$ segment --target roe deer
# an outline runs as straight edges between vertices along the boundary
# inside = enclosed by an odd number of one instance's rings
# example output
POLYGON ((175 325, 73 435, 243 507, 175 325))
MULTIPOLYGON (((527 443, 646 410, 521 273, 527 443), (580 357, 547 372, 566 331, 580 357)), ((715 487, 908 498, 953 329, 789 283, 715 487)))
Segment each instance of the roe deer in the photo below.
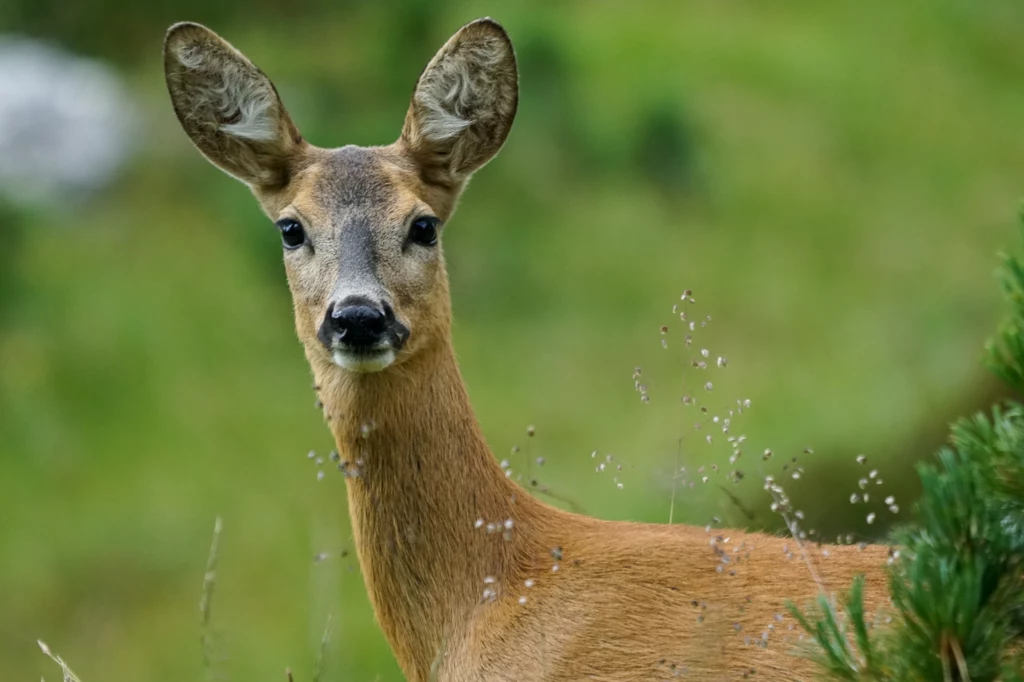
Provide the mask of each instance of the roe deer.
MULTIPOLYGON (((500 150, 511 128, 518 101, 518 74, 512 44, 500 24, 485 18, 462 27, 430 61, 418 79, 399 139, 389 146, 318 148, 303 140, 269 79, 236 49, 204 26, 184 22, 170 28, 163 48, 166 78, 175 114, 194 145, 214 164, 247 185, 279 232, 297 327, 347 478, 348 505, 361 568, 376 617, 407 679, 455 681, 722 679, 805 679, 813 675, 813 664, 794 654, 798 631, 784 605, 789 598, 802 605, 820 590, 791 540, 759 533, 597 520, 557 509, 533 498, 505 476, 481 434, 456 363, 450 337, 451 307, 440 237, 469 178, 500 150), (490 534, 477 519, 498 525, 490 534)), ((869 609, 883 605, 887 548, 836 546, 817 559, 817 578, 827 590, 846 588, 856 574, 865 574, 869 609)))

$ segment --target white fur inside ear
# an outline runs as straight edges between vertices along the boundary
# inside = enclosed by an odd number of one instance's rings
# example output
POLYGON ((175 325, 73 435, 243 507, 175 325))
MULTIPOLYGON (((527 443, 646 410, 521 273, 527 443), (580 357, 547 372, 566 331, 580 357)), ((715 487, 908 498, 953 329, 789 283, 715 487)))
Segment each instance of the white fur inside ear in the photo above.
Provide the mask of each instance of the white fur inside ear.
POLYGON ((497 97, 499 85, 495 82, 494 70, 508 55, 508 46, 497 38, 485 37, 471 42, 456 45, 450 50, 439 54, 425 72, 415 93, 415 100, 422 107, 419 120, 419 133, 428 140, 438 142, 450 140, 475 122, 474 115, 484 115, 497 97))
POLYGON ((271 141, 279 135, 277 120, 272 111, 277 99, 268 81, 256 69, 246 62, 209 53, 195 46, 180 46, 177 51, 177 59, 184 68, 204 77, 190 80, 190 92, 193 111, 208 110, 217 121, 231 121, 227 123, 218 123, 218 130, 233 137, 256 141, 271 141))
POLYGON ((472 121, 460 117, 449 110, 446 105, 450 105, 454 97, 444 100, 427 93, 417 94, 417 100, 426 109, 426 115, 420 120, 421 133, 425 138, 434 141, 442 141, 447 140, 455 136, 470 125, 472 121))

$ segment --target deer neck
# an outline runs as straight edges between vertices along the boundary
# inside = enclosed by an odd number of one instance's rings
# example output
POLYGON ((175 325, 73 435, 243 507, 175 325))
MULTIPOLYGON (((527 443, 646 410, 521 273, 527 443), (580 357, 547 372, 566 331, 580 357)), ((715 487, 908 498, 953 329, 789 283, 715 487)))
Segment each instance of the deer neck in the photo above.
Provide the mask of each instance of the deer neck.
POLYGON ((346 473, 351 522, 364 579, 379 622, 407 675, 412 668, 422 673, 438 656, 445 638, 457 630, 490 585, 483 580, 489 575, 499 581, 527 539, 521 529, 533 526, 523 519, 540 514, 540 505, 507 478, 487 446, 472 410, 449 342, 419 352, 400 366, 375 374, 353 374, 324 363, 316 373, 321 399, 339 449, 340 466, 346 473), (487 524, 501 525, 490 533, 487 524))

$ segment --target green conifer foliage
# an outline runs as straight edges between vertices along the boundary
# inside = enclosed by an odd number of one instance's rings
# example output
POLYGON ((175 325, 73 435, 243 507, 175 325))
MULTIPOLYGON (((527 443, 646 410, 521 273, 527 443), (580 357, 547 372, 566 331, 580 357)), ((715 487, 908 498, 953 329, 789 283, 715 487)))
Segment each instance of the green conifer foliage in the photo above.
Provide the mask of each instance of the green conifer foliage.
MULTIPOLYGON (((863 582, 860 578, 840 598, 822 594, 816 606, 803 613, 795 604, 789 608, 812 639, 808 654, 819 662, 823 680, 907 682, 925 681, 1004 682, 1024 680, 1024 405, 1008 402, 953 424, 949 446, 938 453, 937 460, 918 466, 924 493, 916 506, 914 522, 895 531, 891 538, 896 548, 890 572, 891 611, 883 622, 868 622, 863 605, 863 582)), ((1010 309, 995 338, 987 347, 988 365, 1015 390, 1024 392, 1024 266, 1017 256, 1002 256, 1001 281, 1010 309)))

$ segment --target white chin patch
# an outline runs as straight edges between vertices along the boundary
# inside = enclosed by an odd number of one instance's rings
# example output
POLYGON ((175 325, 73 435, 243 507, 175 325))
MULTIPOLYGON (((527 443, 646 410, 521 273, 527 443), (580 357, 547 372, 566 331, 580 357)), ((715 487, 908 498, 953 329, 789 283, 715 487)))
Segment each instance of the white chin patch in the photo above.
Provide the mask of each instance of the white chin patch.
POLYGON ((354 353, 339 349, 335 349, 332 353, 332 358, 337 365, 349 371, 363 373, 369 373, 381 371, 395 361, 395 353, 393 349, 386 348, 368 353, 354 353))

